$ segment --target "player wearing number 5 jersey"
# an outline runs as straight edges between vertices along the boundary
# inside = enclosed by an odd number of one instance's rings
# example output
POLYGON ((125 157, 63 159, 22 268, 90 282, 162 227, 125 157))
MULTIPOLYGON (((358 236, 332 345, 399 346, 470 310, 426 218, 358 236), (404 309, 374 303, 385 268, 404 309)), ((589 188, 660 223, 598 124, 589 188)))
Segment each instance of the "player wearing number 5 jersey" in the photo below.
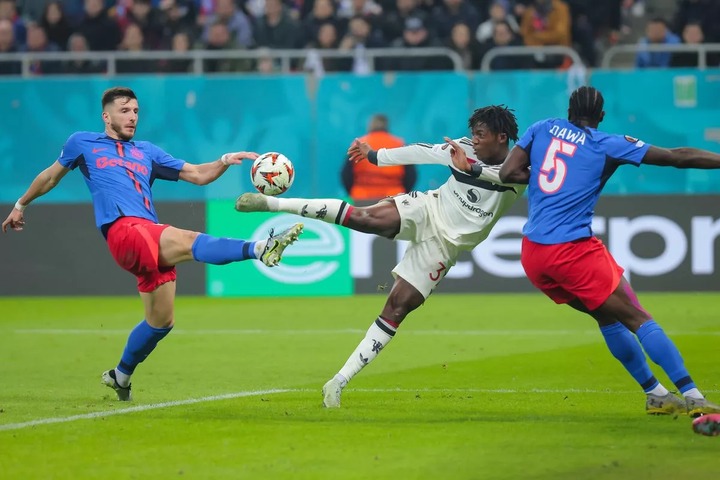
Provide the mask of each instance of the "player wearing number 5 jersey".
POLYGON ((688 412, 692 416, 720 412, 720 407, 707 401, 693 382, 676 347, 647 311, 642 308, 633 290, 623 276, 623 271, 603 244, 593 234, 591 226, 594 209, 603 186, 619 166, 645 164, 683 168, 720 168, 720 155, 693 148, 665 149, 651 146, 635 138, 605 133, 596 129, 604 116, 602 94, 593 87, 579 87, 570 97, 567 120, 557 118, 540 121, 531 126, 512 150, 500 171, 500 178, 506 182, 528 183, 528 221, 524 227, 521 260, 529 280, 556 303, 565 303, 592 316, 597 322, 611 352, 624 366, 647 394, 646 411, 651 414, 671 414, 688 412), (651 359, 662 368, 684 397, 684 402, 658 382, 648 366, 643 349, 651 359))
POLYGON ((256 258, 271 267, 277 264, 285 247, 294 241, 302 230, 302 224, 298 224, 285 231, 258 242, 216 237, 159 223, 152 200, 151 187, 156 179, 175 181, 181 180, 200 185, 208 184, 222 175, 230 165, 239 164, 245 159, 255 159, 258 155, 253 152, 226 153, 216 161, 195 165, 173 157, 149 142, 133 141, 138 119, 139 106, 135 93, 128 88, 114 87, 104 92, 101 100, 105 132, 79 132, 70 136, 56 162, 39 174, 2 224, 2 230, 22 230, 25 223, 23 210, 34 199, 50 191, 72 168, 80 171, 91 193, 97 226, 106 239, 111 254, 120 266, 136 276, 138 288, 145 307, 145 319, 133 329, 117 367, 102 373, 102 382, 115 390, 120 400, 131 400, 130 378, 138 364, 144 360, 174 326, 175 264, 191 260, 214 264, 222 264, 256 258))

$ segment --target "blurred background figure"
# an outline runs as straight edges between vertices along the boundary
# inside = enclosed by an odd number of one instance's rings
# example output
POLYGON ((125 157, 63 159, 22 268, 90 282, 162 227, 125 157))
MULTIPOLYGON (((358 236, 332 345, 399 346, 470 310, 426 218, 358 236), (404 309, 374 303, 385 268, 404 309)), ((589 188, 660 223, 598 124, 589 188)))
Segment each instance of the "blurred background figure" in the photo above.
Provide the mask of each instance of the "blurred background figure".
MULTIPOLYGON (((521 25, 521 33, 526 46, 571 46, 571 19, 568 5, 560 0, 535 0, 524 10, 521 25)), ((563 65, 565 58, 561 55, 536 55, 536 68, 557 68, 563 65)))
MULTIPOLYGON (((410 192, 417 181, 417 173, 414 165, 389 166, 379 167, 366 161, 355 163, 346 160, 341 173, 341 179, 346 190, 355 203, 373 201, 401 193, 410 192)), ((396 148, 404 145, 404 140, 389 133, 389 121, 387 116, 383 114, 376 114, 371 117, 367 134, 359 140, 368 143, 374 151, 382 148, 396 148)))
MULTIPOLYGON (((670 31, 664 19, 658 17, 649 21, 646 27, 646 36, 639 40, 639 45, 672 45, 681 43, 679 37, 670 31)), ((669 52, 654 52, 641 50, 637 52, 636 61, 637 68, 668 68, 670 64, 672 54, 669 52)))
POLYGON ((83 54, 89 51, 89 46, 85 37, 80 33, 74 33, 68 38, 67 47, 67 51, 78 53, 79 56, 73 60, 63 62, 62 69, 62 73, 71 74, 86 74, 101 73, 105 71, 106 67, 103 62, 93 60, 93 61, 83 58, 83 54))

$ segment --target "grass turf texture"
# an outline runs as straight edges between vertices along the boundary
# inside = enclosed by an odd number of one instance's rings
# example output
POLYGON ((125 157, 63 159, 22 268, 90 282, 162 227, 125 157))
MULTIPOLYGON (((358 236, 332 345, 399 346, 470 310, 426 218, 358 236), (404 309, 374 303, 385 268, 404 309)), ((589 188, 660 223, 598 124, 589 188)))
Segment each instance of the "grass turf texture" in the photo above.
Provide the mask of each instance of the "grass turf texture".
MULTIPOLYGON (((355 479, 625 479, 716 478, 720 439, 693 434, 689 418, 649 417, 644 414, 644 395, 617 361, 610 356, 592 319, 535 295, 436 295, 409 317, 390 346, 345 389, 341 410, 322 409, 320 387, 346 360, 383 304, 384 296, 321 299, 234 299, 178 298, 175 329, 133 376, 134 403, 117 403, 114 392, 100 384, 99 373, 115 364, 130 330, 140 319, 142 308, 138 298, 0 298, 0 477, 8 479, 93 478, 304 479, 332 478, 355 479), (190 399, 201 401, 162 407, 157 404, 190 399), (60 419, 61 423, 27 425, 50 418, 60 419), (67 418, 97 412, 96 418, 67 418), (235 398, 212 398, 235 393, 235 398)), ((641 299, 679 346, 697 383, 715 402, 720 401, 718 294, 643 294, 641 299)), ((653 365, 658 378, 670 388, 671 382, 653 365)))

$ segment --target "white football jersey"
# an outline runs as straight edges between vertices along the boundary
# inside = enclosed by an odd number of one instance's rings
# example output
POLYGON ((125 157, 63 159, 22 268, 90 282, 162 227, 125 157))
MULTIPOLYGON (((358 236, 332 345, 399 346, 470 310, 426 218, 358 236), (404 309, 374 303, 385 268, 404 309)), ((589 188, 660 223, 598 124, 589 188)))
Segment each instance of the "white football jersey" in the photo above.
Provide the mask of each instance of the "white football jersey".
POLYGON ((438 200, 431 207, 431 212, 435 226, 440 234, 453 244, 463 249, 472 249, 486 238, 494 225, 507 210, 524 192, 526 185, 505 184, 500 181, 499 175, 500 165, 488 165, 476 158, 469 138, 465 137, 455 140, 464 150, 470 163, 478 163, 484 167, 479 177, 458 170, 453 166, 449 147, 442 148, 445 144, 413 144, 402 147, 377 150, 378 166, 417 164, 435 164, 448 165, 452 174, 446 182, 436 190, 427 193, 436 193, 438 200))

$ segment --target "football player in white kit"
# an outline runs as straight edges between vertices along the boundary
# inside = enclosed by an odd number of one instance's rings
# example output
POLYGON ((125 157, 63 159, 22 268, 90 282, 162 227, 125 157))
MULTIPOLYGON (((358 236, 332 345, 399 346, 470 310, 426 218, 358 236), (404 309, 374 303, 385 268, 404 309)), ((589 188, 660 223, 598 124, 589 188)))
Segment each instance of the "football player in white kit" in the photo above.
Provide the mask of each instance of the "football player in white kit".
POLYGON ((395 281, 382 311, 342 368, 323 386, 323 405, 329 408, 340 407, 341 391, 357 373, 376 357, 393 337, 401 323, 410 312, 421 306, 456 261, 461 251, 473 249, 488 236, 493 226, 524 191, 525 185, 503 184, 498 175, 500 166, 508 154, 510 140, 517 141, 518 127, 513 111, 504 106, 487 106, 475 110, 468 121, 472 138, 465 137, 455 140, 446 137, 443 144, 413 144, 397 148, 372 150, 369 145, 356 139, 348 150, 349 160, 355 162, 367 160, 377 165, 441 164, 449 166, 451 175, 445 184, 435 190, 402 194, 384 199, 369 207, 355 207, 339 199, 277 198, 255 193, 244 193, 237 199, 236 210, 243 212, 269 211, 291 213, 340 225, 361 232, 374 234, 394 240, 408 240, 409 245, 401 261, 392 271, 395 281))

